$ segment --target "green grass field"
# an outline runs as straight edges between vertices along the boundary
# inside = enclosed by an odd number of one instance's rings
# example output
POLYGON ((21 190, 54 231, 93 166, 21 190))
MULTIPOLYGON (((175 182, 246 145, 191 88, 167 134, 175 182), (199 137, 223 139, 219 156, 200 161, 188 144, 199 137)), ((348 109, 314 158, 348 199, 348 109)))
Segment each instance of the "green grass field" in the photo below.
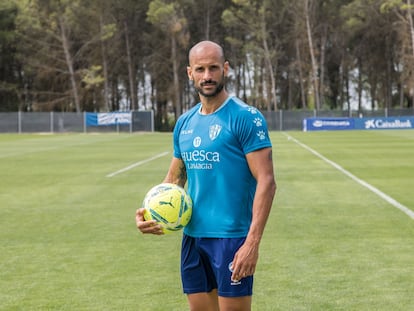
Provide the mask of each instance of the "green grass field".
MULTIPOLYGON (((180 234, 149 236, 139 234, 135 226, 134 213, 149 188, 163 180, 171 158, 171 134, 152 133, 148 134, 130 134, 0 135, 0 310, 187 310, 186 297, 182 294, 179 271, 180 234)), ((278 187, 276 198, 261 246, 260 258, 255 279, 253 310, 325 310, 414 310, 414 219, 304 147, 308 147, 409 209, 414 211, 414 131, 370 131, 291 133, 273 132, 274 158, 278 187)))

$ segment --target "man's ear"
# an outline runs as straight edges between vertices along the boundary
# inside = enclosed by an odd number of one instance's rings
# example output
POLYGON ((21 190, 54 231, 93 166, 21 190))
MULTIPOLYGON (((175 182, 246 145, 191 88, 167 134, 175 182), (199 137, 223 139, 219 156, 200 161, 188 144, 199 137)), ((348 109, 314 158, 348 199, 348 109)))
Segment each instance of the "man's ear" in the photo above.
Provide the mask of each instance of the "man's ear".
POLYGON ((192 72, 191 67, 189 66, 187 66, 187 74, 190 81, 193 81, 192 72))
POLYGON ((225 61, 223 66, 224 76, 227 77, 230 67, 230 65, 228 61, 225 61))

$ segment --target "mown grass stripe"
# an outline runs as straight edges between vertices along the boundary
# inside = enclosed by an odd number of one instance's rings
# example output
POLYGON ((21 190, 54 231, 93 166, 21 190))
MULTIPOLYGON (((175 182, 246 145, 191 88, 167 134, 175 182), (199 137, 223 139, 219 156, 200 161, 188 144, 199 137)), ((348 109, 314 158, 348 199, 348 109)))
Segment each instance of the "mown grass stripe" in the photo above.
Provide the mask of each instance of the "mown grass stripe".
POLYGON ((168 154, 170 152, 163 152, 154 156, 141 161, 139 161, 133 164, 114 172, 107 175, 105 176, 109 178, 110 178, 122 173, 123 173, 132 169, 143 164, 147 163, 164 156, 168 154))

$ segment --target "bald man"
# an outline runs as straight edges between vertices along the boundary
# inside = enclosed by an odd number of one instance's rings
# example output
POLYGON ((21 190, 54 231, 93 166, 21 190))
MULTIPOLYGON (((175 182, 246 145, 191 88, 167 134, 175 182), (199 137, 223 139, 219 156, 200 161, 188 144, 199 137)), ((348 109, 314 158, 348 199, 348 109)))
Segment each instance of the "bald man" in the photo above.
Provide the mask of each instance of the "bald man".
MULTIPOLYGON (((183 289, 188 298, 190 309, 200 311, 251 310, 253 287, 253 278, 259 255, 259 246, 270 211, 276 189, 272 158, 272 147, 264 117, 256 108, 248 105, 236 97, 229 95, 225 88, 225 80, 229 71, 229 64, 226 60, 221 46, 211 41, 202 41, 193 46, 189 52, 189 64, 187 68, 187 74, 199 96, 200 102, 179 118, 174 129, 173 140, 174 151, 168 172, 163 182, 174 183, 184 187, 188 181, 188 192, 193 201, 193 211, 190 223, 184 228, 181 255, 181 274, 183 289)), ((139 209, 136 214, 137 227, 143 233, 162 234, 161 227, 153 221, 144 221, 143 210, 139 209)))

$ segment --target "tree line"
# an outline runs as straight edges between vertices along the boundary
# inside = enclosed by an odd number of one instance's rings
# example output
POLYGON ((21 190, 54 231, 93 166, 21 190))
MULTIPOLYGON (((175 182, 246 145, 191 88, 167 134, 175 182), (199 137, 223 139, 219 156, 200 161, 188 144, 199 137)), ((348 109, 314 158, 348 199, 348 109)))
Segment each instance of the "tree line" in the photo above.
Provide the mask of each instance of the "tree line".
POLYGON ((0 111, 77 111, 155 110, 158 126, 167 125, 170 112, 176 117, 196 103, 197 97, 186 76, 188 49, 199 40, 213 40, 222 45, 231 66, 231 74, 227 80, 230 91, 256 107, 268 111, 300 109, 351 109, 351 97, 356 98, 358 111, 364 109, 364 101, 371 109, 386 108, 413 108, 414 90, 414 32, 411 0, 130 0, 3 0, 0 4, 0 111))

